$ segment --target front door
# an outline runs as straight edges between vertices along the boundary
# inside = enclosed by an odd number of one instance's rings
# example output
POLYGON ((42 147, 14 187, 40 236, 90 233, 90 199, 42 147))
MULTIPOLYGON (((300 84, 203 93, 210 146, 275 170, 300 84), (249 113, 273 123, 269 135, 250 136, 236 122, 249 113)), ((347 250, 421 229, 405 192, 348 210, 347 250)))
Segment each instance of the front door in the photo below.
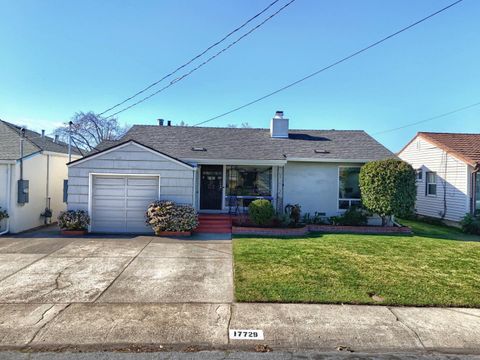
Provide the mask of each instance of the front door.
POLYGON ((222 210, 223 176, 223 165, 202 165, 201 168, 200 199, 200 210, 222 210))

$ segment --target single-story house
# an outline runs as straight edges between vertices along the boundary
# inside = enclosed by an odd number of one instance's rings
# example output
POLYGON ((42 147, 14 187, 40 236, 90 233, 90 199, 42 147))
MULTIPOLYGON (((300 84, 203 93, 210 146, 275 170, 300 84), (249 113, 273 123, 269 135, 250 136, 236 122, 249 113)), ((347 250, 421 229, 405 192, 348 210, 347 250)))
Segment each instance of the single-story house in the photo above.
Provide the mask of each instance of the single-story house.
POLYGON ((270 129, 163 126, 163 121, 159 121, 159 125, 136 125, 118 142, 101 144, 98 151, 69 164, 68 209, 87 210, 91 217, 90 230, 96 232, 147 232, 144 215, 148 203, 155 199, 170 200, 180 203, 193 205, 200 213, 228 213, 233 207, 242 210, 254 199, 263 198, 270 200, 280 212, 286 204, 300 204, 304 213, 322 212, 327 216, 336 215, 361 201, 358 180, 360 167, 366 162, 394 156, 391 152, 363 131, 337 130, 289 130, 289 121, 279 110, 271 121, 270 129))
MULTIPOLYGON (((55 138, 47 137, 44 132, 38 133, 7 122, 0 120, 0 208, 8 212, 9 218, 0 222, 0 234, 11 233, 16 233, 44 225, 50 219, 55 220, 59 212, 66 209, 66 205, 64 193, 64 183, 68 176, 68 145, 55 138), (44 217, 46 207, 52 211, 51 218, 44 217)), ((77 159, 81 156, 73 149, 72 159, 77 159)))
POLYGON ((478 173, 480 166, 480 134, 446 133, 420 132, 397 154, 401 159, 411 164, 417 171, 417 189, 416 212, 420 215, 447 220, 447 221, 458 222, 468 213, 480 215, 480 177, 478 173))

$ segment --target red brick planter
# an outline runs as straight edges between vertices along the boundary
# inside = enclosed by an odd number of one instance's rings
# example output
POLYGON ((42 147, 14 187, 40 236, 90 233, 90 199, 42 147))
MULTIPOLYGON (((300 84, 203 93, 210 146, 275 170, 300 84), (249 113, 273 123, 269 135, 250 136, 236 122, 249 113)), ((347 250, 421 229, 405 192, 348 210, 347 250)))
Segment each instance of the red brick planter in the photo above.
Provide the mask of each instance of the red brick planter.
POLYGON ((165 237, 168 236, 191 236, 191 232, 189 231, 160 231, 162 232, 157 232, 156 235, 159 236, 165 237))
POLYGON ((346 226, 324 225, 308 225, 301 228, 271 228, 249 227, 232 226, 232 234, 256 235, 279 236, 300 236, 305 235, 310 232, 337 233, 368 234, 412 234, 411 228, 405 227, 356 226, 346 226))
POLYGON ((61 230, 61 234, 65 236, 82 236, 86 234, 88 232, 85 230, 61 230))

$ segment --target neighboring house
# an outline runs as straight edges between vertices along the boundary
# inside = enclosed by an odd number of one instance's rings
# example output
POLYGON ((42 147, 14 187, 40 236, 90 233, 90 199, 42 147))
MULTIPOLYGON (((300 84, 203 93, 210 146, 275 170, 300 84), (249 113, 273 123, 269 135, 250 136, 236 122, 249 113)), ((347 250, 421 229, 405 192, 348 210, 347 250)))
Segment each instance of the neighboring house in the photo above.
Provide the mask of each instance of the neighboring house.
MULTIPOLYGON (((7 210, 9 217, 0 224, 0 235, 7 232, 16 233, 40 226, 45 224, 45 209, 50 208, 53 212, 51 219, 55 220, 60 211, 65 210, 66 206, 64 199, 64 182, 67 178, 68 174, 67 164, 68 160, 68 149, 67 145, 55 139, 45 136, 43 130, 41 134, 26 129, 23 137, 21 127, 0 120, 0 207, 7 210), (23 142, 23 159, 20 153, 23 142)), ((75 151, 72 158, 79 159, 79 154, 75 151)))
POLYGON ((416 212, 420 215, 458 222, 468 213, 480 214, 480 177, 478 173, 480 166, 480 134, 442 133, 420 132, 397 154, 401 159, 411 164, 417 171, 417 191, 416 212))
POLYGON ((361 202, 358 181, 360 167, 368 161, 393 157, 392 153, 363 131, 315 130, 289 130, 289 120, 283 117, 283 112, 277 112, 271 123, 270 129, 192 127, 176 126, 156 126, 136 125, 117 143, 107 143, 100 146, 102 150, 69 164, 68 208, 88 210, 92 220, 90 230, 96 232, 147 232, 144 215, 147 205, 154 199, 170 200, 180 203, 191 204, 201 213, 223 213, 245 209, 251 201, 257 198, 269 199, 280 212, 287 203, 300 204, 304 213, 324 212, 327 216, 336 215, 350 206, 361 202))

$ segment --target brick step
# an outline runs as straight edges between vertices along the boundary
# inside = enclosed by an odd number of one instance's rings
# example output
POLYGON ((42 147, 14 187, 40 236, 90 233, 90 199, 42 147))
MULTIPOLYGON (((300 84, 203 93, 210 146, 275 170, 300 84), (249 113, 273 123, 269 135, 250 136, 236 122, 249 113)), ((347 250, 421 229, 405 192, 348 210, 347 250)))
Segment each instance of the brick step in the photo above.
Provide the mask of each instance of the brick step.
POLYGON ((212 226, 204 225, 200 225, 196 228, 199 229, 219 229, 217 228, 226 229, 230 229, 233 228, 229 225, 216 225, 212 226))
POLYGON ((229 228, 222 228, 218 227, 220 228, 199 228, 195 229, 194 233, 231 233, 233 229, 229 228))
POLYGON ((218 225, 231 226, 232 222, 230 221, 220 221, 206 220, 202 220, 198 222, 200 223, 198 224, 203 225, 218 225))

